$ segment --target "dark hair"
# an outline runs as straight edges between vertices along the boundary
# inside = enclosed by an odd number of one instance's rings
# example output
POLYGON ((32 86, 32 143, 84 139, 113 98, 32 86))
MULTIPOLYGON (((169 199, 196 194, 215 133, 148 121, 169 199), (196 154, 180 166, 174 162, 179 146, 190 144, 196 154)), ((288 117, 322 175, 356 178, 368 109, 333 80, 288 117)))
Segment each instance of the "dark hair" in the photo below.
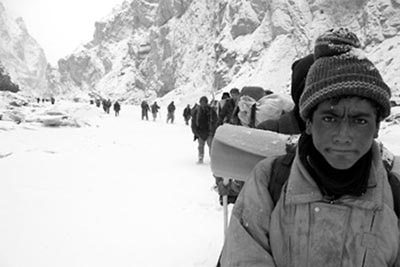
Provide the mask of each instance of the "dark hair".
POLYGON ((204 103, 208 104, 208 98, 206 96, 202 96, 199 101, 199 103, 206 102, 204 103))
POLYGON ((230 94, 228 92, 224 92, 222 95, 221 99, 223 100, 224 99, 230 98, 230 94))
POLYGON ((238 94, 236 95, 240 94, 240 92, 238 88, 232 88, 230 91, 231 96, 233 94, 238 94))

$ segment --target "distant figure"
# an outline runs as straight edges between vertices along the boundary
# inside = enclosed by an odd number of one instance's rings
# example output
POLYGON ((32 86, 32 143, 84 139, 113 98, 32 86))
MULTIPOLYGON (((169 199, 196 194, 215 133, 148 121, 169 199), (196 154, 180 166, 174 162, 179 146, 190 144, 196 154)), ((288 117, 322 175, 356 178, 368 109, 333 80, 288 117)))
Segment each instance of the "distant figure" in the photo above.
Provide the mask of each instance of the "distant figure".
POLYGON ((240 91, 236 88, 232 88, 230 91, 230 98, 228 98, 223 102, 225 102, 218 115, 218 125, 222 125, 223 123, 227 123, 237 125, 238 123, 238 119, 234 112, 240 97, 240 91))
POLYGON ((218 100, 214 99, 210 101, 210 105, 213 110, 217 112, 218 108, 218 102, 219 104, 218 100))
POLYGON ((102 102, 102 106, 105 113, 107 113, 107 103, 106 99, 103 99, 102 102))
POLYGON ((44 97, 43 99, 42 97, 42 103, 46 102, 45 101, 44 97))
POLYGON ((148 112, 150 109, 149 105, 148 105, 147 101, 143 100, 141 104, 142 113, 142 117, 141 117, 143 121, 144 119, 148 120, 148 112))
POLYGON ((118 101, 116 101, 113 106, 115 112, 115 116, 119 116, 119 112, 121 108, 121 107, 118 101))
POLYGON ((40 103, 40 98, 37 98, 37 103, 40 103))
POLYGON ((189 125, 189 121, 191 117, 191 109, 189 103, 185 109, 184 108, 183 115, 185 122, 186 125, 189 125))
POLYGON ((101 102, 100 99, 96 99, 95 101, 96 107, 100 107, 101 106, 101 102))
POLYGON ((109 114, 110 113, 110 109, 112 105, 111 101, 109 98, 107 101, 107 114, 109 114))
POLYGON ((50 98, 51 104, 53 104, 54 106, 55 102, 55 98, 53 97, 50 98))
POLYGON ((151 104, 151 110, 153 118, 153 122, 154 121, 156 120, 158 111, 160 108, 157 104, 156 100, 153 104, 152 106, 151 104))
POLYGON ((167 110, 168 110, 167 119, 167 124, 170 120, 172 124, 173 122, 174 124, 174 113, 176 108, 174 104, 174 101, 173 101, 168 105, 167 110))
POLYGON ((206 96, 202 96, 200 99, 200 106, 196 107, 193 113, 191 124, 192 131, 194 135, 194 140, 198 139, 198 159, 197 163, 202 165, 204 158, 204 149, 206 143, 209 148, 209 152, 211 151, 211 147, 213 136, 214 138, 215 131, 217 127, 217 123, 218 119, 215 110, 208 104, 208 100, 206 96))
POLYGON ((103 109, 108 115, 110 111, 110 110, 112 103, 111 105, 111 101, 110 99, 106 100, 104 98, 102 102, 103 108, 103 109))
POLYGON ((221 99, 218 103, 217 113, 218 117, 221 112, 224 106, 227 101, 231 96, 230 96, 229 92, 224 92, 221 97, 221 99))

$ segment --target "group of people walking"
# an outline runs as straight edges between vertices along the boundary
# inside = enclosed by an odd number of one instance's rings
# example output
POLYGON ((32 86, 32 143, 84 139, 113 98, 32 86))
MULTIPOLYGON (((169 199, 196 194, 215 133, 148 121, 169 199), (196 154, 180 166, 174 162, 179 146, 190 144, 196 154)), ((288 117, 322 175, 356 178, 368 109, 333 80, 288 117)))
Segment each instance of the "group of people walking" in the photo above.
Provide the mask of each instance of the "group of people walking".
POLYGON ((102 106, 103 109, 105 113, 109 114, 112 106, 114 111, 115 116, 119 116, 119 113, 121 109, 121 103, 120 105, 119 101, 115 101, 113 105, 112 102, 110 99, 96 99, 94 100, 90 100, 90 104, 94 104, 98 107, 102 106))
MULTIPOLYGON (((156 121, 158 113, 160 109, 156 101, 150 106, 149 105, 145 99, 141 103, 141 119, 144 120, 149 120, 148 114, 150 110, 151 111, 153 119, 153 121, 156 121)), ((166 122, 169 123, 173 124, 175 119, 175 113, 176 107, 174 103, 174 101, 171 101, 169 105, 167 107, 167 117, 166 122)))

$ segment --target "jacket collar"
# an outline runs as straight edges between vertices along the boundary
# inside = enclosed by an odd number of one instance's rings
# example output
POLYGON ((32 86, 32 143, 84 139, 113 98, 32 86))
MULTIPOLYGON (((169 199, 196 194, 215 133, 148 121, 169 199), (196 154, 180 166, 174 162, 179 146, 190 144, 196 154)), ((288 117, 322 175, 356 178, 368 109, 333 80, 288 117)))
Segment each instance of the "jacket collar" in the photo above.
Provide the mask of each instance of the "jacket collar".
MULTIPOLYGON (((334 201, 334 203, 341 203, 366 209, 382 209, 383 205, 384 189, 384 181, 387 181, 387 177, 386 172, 383 166, 378 144, 374 141, 372 149, 372 164, 369 175, 367 192, 363 195, 359 197, 348 196, 344 196, 339 199, 334 201)), ((319 201, 329 202, 329 200, 325 200, 317 185, 301 162, 299 156, 298 149, 290 172, 286 189, 285 200, 285 205, 296 204, 301 204, 319 201)))

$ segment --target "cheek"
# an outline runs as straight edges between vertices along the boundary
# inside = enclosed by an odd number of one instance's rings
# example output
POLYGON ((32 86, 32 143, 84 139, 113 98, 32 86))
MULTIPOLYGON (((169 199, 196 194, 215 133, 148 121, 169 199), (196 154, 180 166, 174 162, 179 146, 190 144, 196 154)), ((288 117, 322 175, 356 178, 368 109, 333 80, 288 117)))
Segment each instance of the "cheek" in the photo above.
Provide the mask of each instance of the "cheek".
POLYGON ((332 139, 333 134, 328 131, 328 130, 316 127, 314 127, 311 132, 313 143, 316 148, 321 152, 325 146, 330 144, 332 139))

